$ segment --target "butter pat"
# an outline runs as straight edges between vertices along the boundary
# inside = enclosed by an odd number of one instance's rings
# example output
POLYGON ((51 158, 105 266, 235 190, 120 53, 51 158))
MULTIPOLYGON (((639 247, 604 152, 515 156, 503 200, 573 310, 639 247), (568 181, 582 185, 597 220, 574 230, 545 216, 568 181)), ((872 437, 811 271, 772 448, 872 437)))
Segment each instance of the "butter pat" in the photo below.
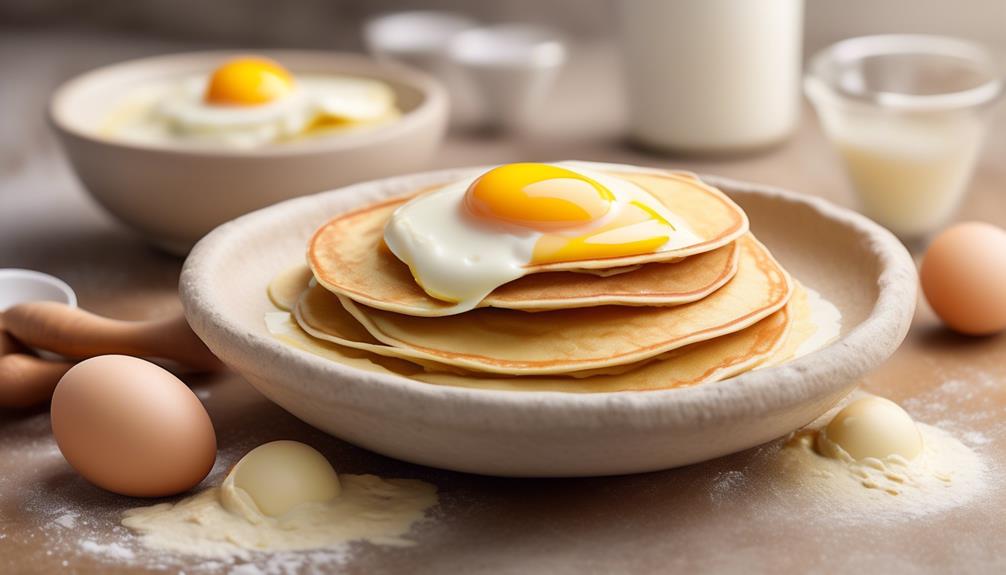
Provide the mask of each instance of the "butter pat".
POLYGON ((893 456, 898 456, 910 461, 922 453, 923 443, 921 435, 913 419, 897 404, 884 398, 871 396, 853 402, 841 410, 817 437, 817 451, 823 455, 835 458, 849 457, 854 460, 873 458, 881 460, 893 456))
POLYGON ((264 444, 252 450, 237 463, 222 484, 220 496, 222 505, 232 513, 242 516, 252 523, 260 523, 266 516, 275 517, 280 516, 305 503, 325 503, 339 496, 341 489, 338 476, 326 458, 316 450, 300 442, 283 440, 264 444))

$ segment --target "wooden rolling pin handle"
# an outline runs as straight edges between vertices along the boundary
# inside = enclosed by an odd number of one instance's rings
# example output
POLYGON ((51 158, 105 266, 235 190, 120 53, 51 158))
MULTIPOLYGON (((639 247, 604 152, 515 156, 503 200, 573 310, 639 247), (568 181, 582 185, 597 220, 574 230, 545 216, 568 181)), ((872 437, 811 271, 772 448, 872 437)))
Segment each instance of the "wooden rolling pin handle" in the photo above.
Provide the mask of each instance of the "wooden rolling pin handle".
POLYGON ((87 358, 102 355, 117 354, 168 359, 197 370, 210 371, 219 369, 223 366, 191 330, 182 315, 160 320, 134 322, 109 319, 63 304, 51 302, 32 302, 15 306, 4 312, 4 323, 9 333, 24 344, 72 358, 87 358))
POLYGON ((60 361, 49 361, 23 353, 13 353, 0 356, 0 407, 15 408, 25 408, 43 404, 49 401, 57 384, 65 373, 72 367, 73 363, 60 361))
POLYGON ((30 353, 30 350, 20 342, 11 337, 4 327, 3 314, 0 314, 0 357, 14 353, 30 353))

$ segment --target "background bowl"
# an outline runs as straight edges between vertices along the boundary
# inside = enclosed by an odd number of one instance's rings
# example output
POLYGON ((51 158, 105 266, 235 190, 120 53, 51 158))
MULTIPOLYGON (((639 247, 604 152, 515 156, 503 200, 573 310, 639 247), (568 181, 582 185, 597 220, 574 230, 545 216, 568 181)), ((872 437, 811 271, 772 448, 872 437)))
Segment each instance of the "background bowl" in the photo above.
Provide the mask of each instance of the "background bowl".
POLYGON ((164 56, 131 61, 94 70, 67 82, 53 94, 49 108, 50 120, 77 175, 94 198, 117 218, 166 250, 182 254, 214 227, 237 216, 286 199, 380 177, 414 171, 424 166, 439 144, 446 127, 448 105, 444 88, 428 75, 409 68, 356 55, 317 51, 255 51, 279 61, 295 73, 339 74, 378 79, 391 85, 404 116, 389 125, 352 132, 311 138, 247 150, 187 146, 183 143, 148 144, 123 141, 98 134, 100 125, 123 92, 146 82, 208 72, 225 59, 248 52, 215 51, 164 56))
POLYGON ((433 172, 372 182, 285 202, 245 216, 218 228, 196 246, 183 268, 181 294, 188 321, 213 352, 270 399, 308 423, 355 444, 398 459, 449 469, 501 476, 584 476, 643 472, 694 463, 758 445, 805 425, 826 411, 854 388, 858 379, 887 358, 903 340, 914 314, 917 292, 916 267, 906 250, 890 233, 860 215, 815 198, 763 186, 710 177, 705 180, 723 189, 747 211, 754 231, 794 276, 832 301, 843 313, 842 337, 828 347, 781 366, 750 372, 729 380, 688 388, 661 391, 576 394, 549 392, 512 392, 441 387, 391 375, 357 370, 280 343, 267 332, 262 316, 272 308, 266 297, 266 285, 275 274, 304 259, 306 241, 316 227, 334 215, 375 200, 467 176, 484 169, 433 172))

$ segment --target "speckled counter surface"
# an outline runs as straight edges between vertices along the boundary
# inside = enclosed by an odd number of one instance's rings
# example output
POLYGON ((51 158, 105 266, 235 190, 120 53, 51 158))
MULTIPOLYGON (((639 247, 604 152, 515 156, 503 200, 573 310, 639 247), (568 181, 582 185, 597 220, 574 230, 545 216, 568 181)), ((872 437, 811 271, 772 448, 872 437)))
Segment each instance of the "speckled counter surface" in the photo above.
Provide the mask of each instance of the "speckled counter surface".
MULTIPOLYGON (((312 554, 295 561, 275 558, 245 565, 145 553, 117 523, 120 511, 143 503, 99 491, 74 474, 54 447, 46 412, 0 412, 0 573, 116 573, 169 572, 305 573, 320 572, 375 573, 640 573, 706 570, 729 572, 949 572, 1002 573, 1006 567, 1006 360, 1006 336, 972 340, 943 331, 923 302, 906 343, 888 363, 864 381, 864 388, 902 403, 918 420, 944 427, 981 454, 989 466, 988 487, 967 505, 945 513, 905 521, 893 513, 874 518, 829 505, 806 506, 770 477, 750 472, 754 464, 772 455, 775 444, 687 468, 636 476, 569 480, 520 480, 477 477, 414 466, 378 456, 315 431, 274 406, 234 375, 186 378, 206 405, 217 429, 220 452, 212 483, 250 447, 277 438, 299 439, 320 448, 340 471, 422 479, 438 485, 442 499, 432 518, 414 531, 415 546, 395 549, 356 544, 347 550, 312 554)), ((79 188, 46 128, 43 111, 46 96, 60 80, 97 65, 134 56, 177 50, 184 46, 84 34, 28 33, 0 29, 0 76, 7 78, 0 105, 0 267, 27 267, 59 275, 76 288, 82 307, 110 316, 135 319, 159 316, 179 308, 175 292, 181 261, 151 250, 106 216, 79 188)), ((585 47, 577 52, 540 124, 529 134, 502 139, 453 134, 431 168, 523 160, 586 159, 684 168, 786 187, 849 205, 853 198, 809 111, 793 141, 762 155, 708 160, 651 156, 624 146, 617 136, 619 95, 614 83, 591 81, 597 75, 613 78, 614 58, 608 47, 585 47)), ((1006 114, 999 111, 962 216, 1006 224, 1006 114)))

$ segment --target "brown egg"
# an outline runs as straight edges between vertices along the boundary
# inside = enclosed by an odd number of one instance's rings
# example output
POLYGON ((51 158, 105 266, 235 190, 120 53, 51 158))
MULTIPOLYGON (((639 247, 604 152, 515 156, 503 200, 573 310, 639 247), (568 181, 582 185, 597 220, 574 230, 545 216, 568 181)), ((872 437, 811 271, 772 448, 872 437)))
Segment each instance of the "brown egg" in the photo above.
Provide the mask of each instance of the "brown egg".
POLYGON ((927 300, 935 312, 951 329, 968 335, 989 335, 1006 329, 1006 231, 993 225, 979 222, 969 222, 952 226, 938 235, 928 249, 922 262, 920 273, 921 285, 927 300))
POLYGON ((186 491, 198 484, 210 471, 216 456, 216 437, 210 418, 201 403, 191 390, 175 376, 155 364, 130 356, 106 355, 86 360, 71 368, 61 379, 54 392, 51 405, 52 430, 60 450, 71 466, 92 483, 109 491, 129 496, 148 497, 168 496, 186 491))

